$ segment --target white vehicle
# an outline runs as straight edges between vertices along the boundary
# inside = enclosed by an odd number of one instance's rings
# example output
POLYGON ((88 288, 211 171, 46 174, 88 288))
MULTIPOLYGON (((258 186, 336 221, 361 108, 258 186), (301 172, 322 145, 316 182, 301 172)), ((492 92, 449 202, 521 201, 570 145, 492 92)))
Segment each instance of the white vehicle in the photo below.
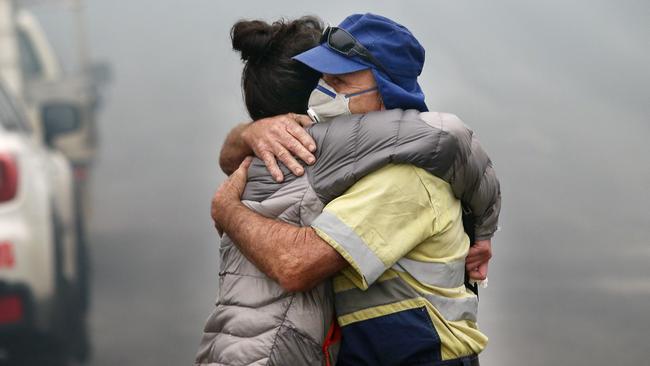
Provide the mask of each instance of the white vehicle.
POLYGON ((90 305, 90 265, 86 260, 86 252, 89 245, 85 230, 85 222, 90 215, 89 198, 89 171, 96 154, 96 136, 95 113, 99 98, 95 91, 96 83, 90 82, 88 77, 81 73, 66 75, 54 51, 36 17, 28 9, 20 8, 15 13, 14 24, 22 81, 23 95, 25 99, 27 113, 33 129, 39 134, 45 135, 44 126, 43 106, 52 104, 67 105, 75 114, 78 126, 74 129, 52 136, 48 144, 60 151, 71 163, 73 171, 73 183, 76 208, 76 228, 80 249, 84 254, 79 265, 82 269, 81 288, 84 310, 90 305))
MULTIPOLYGON (((90 171, 95 160, 98 140, 97 135, 96 117, 101 101, 99 93, 100 87, 110 79, 110 71, 107 65, 89 62, 86 54, 85 31, 81 14, 81 2, 78 0, 65 2, 57 1, 38 3, 38 6, 70 6, 77 25, 73 35, 77 40, 77 71, 65 73, 55 52, 38 20, 31 11, 23 7, 19 7, 14 11, 13 21, 22 77, 22 94, 26 102, 28 116, 35 131, 41 128, 41 103, 55 100, 75 105, 80 114, 80 125, 78 129, 57 136, 52 143, 71 161, 74 172, 80 227, 84 227, 83 220, 91 215, 88 196, 90 171)), ((14 1, 15 4, 31 5, 29 1, 14 1)), ((85 240, 83 233, 79 235, 85 240)))
POLYGON ((58 135, 72 131, 79 127, 78 113, 73 107, 63 104, 43 105, 43 125, 44 139, 34 132, 16 104, 0 83, 0 363, 6 361, 24 364, 36 360, 48 365, 54 365, 72 355, 81 360, 87 355, 87 343, 85 331, 85 301, 83 297, 83 283, 85 254, 77 239, 76 215, 72 173, 68 162, 62 154, 51 148, 53 139, 58 135))

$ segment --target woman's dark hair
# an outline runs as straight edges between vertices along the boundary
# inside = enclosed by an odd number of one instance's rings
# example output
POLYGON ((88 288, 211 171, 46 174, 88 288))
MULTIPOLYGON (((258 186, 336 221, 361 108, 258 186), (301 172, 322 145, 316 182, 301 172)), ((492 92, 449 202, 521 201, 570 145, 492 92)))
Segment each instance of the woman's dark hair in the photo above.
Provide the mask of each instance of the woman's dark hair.
POLYGON ((245 63, 242 75, 242 86, 244 98, 250 117, 254 120, 290 112, 305 114, 310 93, 316 86, 320 73, 291 58, 319 44, 323 26, 322 21, 316 17, 308 16, 291 21, 281 20, 270 24, 262 20, 238 21, 231 29, 232 48, 241 53, 241 58, 245 63))

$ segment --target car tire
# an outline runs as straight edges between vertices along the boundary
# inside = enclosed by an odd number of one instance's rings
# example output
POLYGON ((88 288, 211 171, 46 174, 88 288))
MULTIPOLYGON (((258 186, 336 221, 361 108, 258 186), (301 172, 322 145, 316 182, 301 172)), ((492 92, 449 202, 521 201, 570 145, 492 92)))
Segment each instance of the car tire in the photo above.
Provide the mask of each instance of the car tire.
MULTIPOLYGON (((86 361, 89 357, 90 351, 86 320, 86 311, 83 296, 82 279, 83 271, 80 271, 76 282, 72 282, 65 278, 63 271, 64 266, 63 249, 63 224, 55 211, 52 216, 53 220, 55 251, 55 270, 56 290, 55 327, 56 331, 53 335, 53 343, 59 345, 59 352, 52 352, 53 359, 61 358, 66 359, 71 357, 80 362, 86 361)), ((77 242, 78 249, 81 242, 77 242)), ((81 253, 77 252, 77 256, 81 253)))
POLYGON ((61 221, 55 214, 56 252, 56 278, 59 309, 57 310, 58 318, 64 322, 59 329, 63 330, 63 334, 57 334, 57 338, 63 341, 62 347, 66 355, 73 357, 76 361, 83 362, 89 359, 90 353, 90 345, 86 320, 88 298, 87 263, 87 255, 83 232, 80 227, 80 219, 76 220, 77 239, 75 257, 78 274, 75 282, 70 282, 63 274, 63 234, 61 221))
POLYGON ((77 239, 77 260, 78 278, 77 280, 79 289, 80 303, 84 312, 87 313, 90 307, 91 295, 91 265, 89 248, 87 238, 83 202, 83 182, 75 182, 75 194, 76 216, 75 222, 77 239))

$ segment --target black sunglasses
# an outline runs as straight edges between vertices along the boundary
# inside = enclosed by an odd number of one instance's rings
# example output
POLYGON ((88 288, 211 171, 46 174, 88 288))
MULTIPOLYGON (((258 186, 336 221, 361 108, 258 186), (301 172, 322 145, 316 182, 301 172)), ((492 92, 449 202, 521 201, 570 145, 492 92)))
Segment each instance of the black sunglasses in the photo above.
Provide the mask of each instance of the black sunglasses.
POLYGON ((383 72, 388 75, 391 80, 395 81, 391 73, 353 36, 344 29, 338 27, 328 26, 324 31, 320 41, 321 44, 326 43, 331 49, 348 57, 357 56, 379 68, 383 72))

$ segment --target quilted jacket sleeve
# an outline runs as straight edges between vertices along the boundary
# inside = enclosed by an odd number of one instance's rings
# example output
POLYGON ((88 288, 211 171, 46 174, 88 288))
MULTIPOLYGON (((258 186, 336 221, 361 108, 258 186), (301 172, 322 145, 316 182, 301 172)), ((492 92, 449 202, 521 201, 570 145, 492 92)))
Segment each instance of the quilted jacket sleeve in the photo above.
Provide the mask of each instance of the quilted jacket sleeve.
POLYGON ((473 133, 458 117, 452 114, 432 112, 394 110, 374 112, 363 115, 343 116, 328 122, 314 125, 310 130, 318 146, 316 165, 306 167, 310 182, 319 198, 326 204, 343 193, 362 177, 390 163, 401 164, 413 164, 450 183, 457 198, 462 201, 466 212, 470 210, 475 226, 475 240, 489 239, 496 232, 501 200, 499 183, 489 158, 473 133))
POLYGON ((442 177, 450 183, 455 194, 463 202, 464 208, 474 219, 475 231, 475 240, 483 240, 491 238, 497 229, 501 203, 500 183, 497 177, 491 160, 471 129, 467 126, 456 116, 452 114, 432 112, 428 112, 421 115, 424 120, 431 125, 440 129, 450 137, 441 141, 448 146, 441 146, 440 149, 455 151, 455 156, 449 169, 442 177))

